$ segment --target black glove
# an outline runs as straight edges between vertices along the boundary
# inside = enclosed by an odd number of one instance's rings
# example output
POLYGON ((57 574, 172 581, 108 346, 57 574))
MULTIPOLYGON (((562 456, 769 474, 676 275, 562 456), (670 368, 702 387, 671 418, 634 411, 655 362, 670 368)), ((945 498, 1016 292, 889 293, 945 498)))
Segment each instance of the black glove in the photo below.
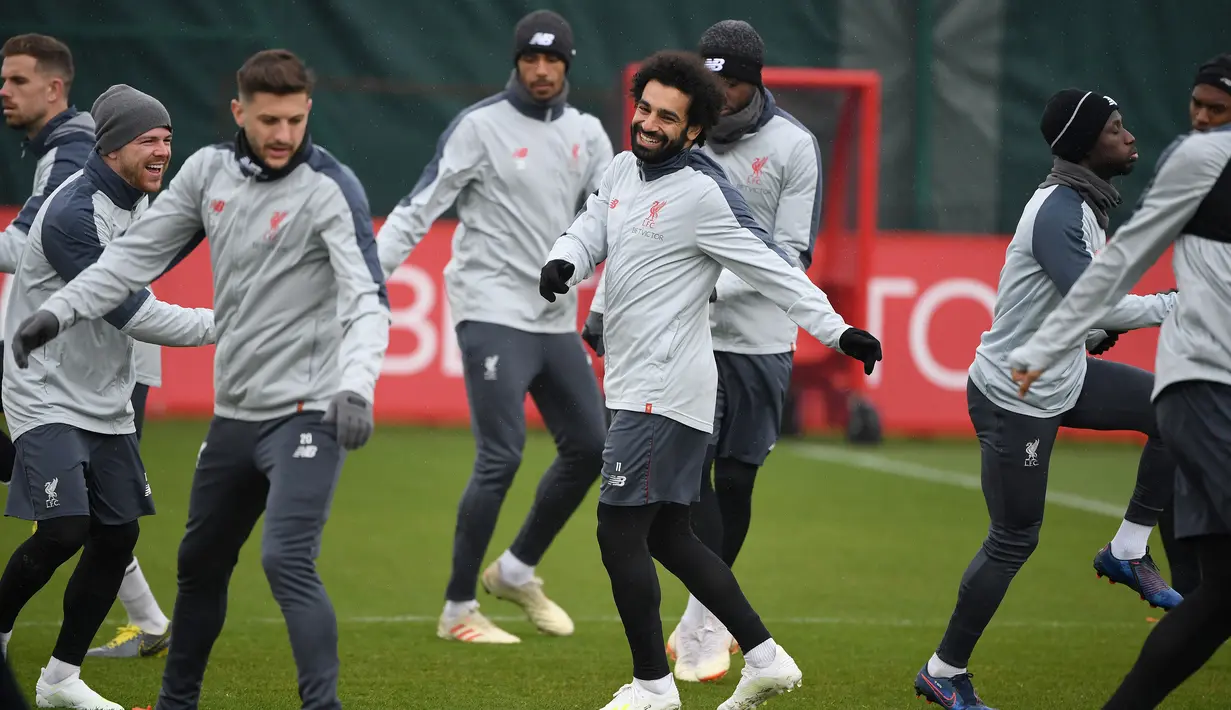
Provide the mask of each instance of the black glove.
POLYGON ((541 270, 539 286, 540 295, 549 302, 555 302, 557 294, 566 294, 569 290, 568 280, 574 275, 575 268, 573 264, 564 260, 557 259, 548 262, 541 270))
POLYGON ((366 443, 374 429, 374 419, 371 404, 358 394, 348 391, 341 391, 333 397, 322 420, 324 423, 335 422, 337 439, 342 448, 348 450, 358 449, 366 443))
POLYGON ((603 314, 592 311, 587 317, 581 332, 581 337, 593 350, 597 356, 603 357, 605 350, 603 338, 603 314))
POLYGON ((718 296, 717 292, 716 287, 712 291, 708 301, 711 303, 718 301, 718 296))
POLYGON ((50 311, 38 310, 33 314, 26 318, 17 329, 14 341, 10 345, 13 352, 14 359, 19 368, 24 369, 28 367, 28 357, 29 353, 53 340, 58 335, 60 328, 58 320, 50 311))
POLYGON ((857 328, 851 327, 840 336, 839 349, 845 354, 864 363, 865 375, 872 375, 876 362, 882 361, 882 349, 880 341, 869 333, 857 328))
POLYGON ((1099 355, 1105 352, 1115 345, 1118 340, 1118 337, 1124 333, 1123 331, 1107 331, 1107 336, 1088 352, 1093 355, 1099 355))

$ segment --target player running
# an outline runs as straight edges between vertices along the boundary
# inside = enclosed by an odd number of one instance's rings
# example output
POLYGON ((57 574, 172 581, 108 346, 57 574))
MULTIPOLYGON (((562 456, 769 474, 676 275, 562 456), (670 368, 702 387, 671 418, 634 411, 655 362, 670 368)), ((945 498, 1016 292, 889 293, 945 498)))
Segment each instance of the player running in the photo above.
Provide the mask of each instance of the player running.
POLYGON ((1121 201, 1111 179, 1130 173, 1138 157, 1134 136, 1125 128, 1117 102, 1096 92, 1066 89, 1050 97, 1040 127, 1054 157, 1052 170, 1028 202, 1009 247, 999 283, 992 327, 983 334, 970 369, 967 393, 971 419, 981 445, 983 489, 991 521, 988 535, 961 579, 956 607, 939 647, 914 679, 915 693, 954 710, 986 707, 974 690, 966 667, 976 644, 1001 603, 1014 576, 1036 548, 1044 513, 1050 455, 1059 428, 1137 431, 1149 436, 1141 455, 1136 486, 1118 532, 1094 559, 1099 574, 1130 587, 1153 606, 1171 609, 1182 600, 1164 581, 1148 552, 1148 536, 1171 497, 1176 463, 1160 438, 1149 400, 1155 377, 1143 369, 1086 356, 1102 352, 1108 332, 1159 326, 1177 302, 1175 293, 1125 296, 1096 321, 1098 331, 1090 333, 1085 347, 1077 342, 1065 350, 1063 362, 1046 374, 1024 400, 1007 372, 1008 353, 1030 338, 1105 245, 1109 210, 1121 201))
POLYGON ((459 221, 445 275, 449 306, 462 359, 476 448, 475 465, 458 505, 451 574, 436 634, 441 638, 472 643, 517 644, 521 639, 501 629, 479 611, 476 588, 483 559, 493 535, 502 502, 520 466, 526 433, 523 408, 529 392, 556 443, 558 455, 541 479, 534 502, 516 539, 482 574, 482 586, 492 595, 518 604, 540 632, 558 637, 573 634, 574 623, 565 611, 545 596, 534 568, 599 476, 605 424, 601 393, 578 334, 575 296, 549 304, 534 295, 539 269, 553 242, 569 224, 586 194, 593 192, 612 155, 612 146, 598 119, 568 105, 568 72, 575 55, 571 26, 556 13, 540 10, 523 17, 514 30, 513 71, 504 90, 463 110, 444 130, 435 155, 410 194, 388 215, 378 241, 381 265, 388 278, 403 263, 437 218, 456 202, 459 221))

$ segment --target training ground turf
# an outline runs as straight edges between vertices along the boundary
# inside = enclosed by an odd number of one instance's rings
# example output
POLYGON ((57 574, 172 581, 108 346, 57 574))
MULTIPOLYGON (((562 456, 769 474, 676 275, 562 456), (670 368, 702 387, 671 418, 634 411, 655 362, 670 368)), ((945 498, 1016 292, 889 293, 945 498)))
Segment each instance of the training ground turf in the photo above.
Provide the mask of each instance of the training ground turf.
MULTIPOLYGON (((516 607, 479 594, 483 609, 524 640, 515 647, 484 647, 437 640, 434 629, 448 572, 456 503, 471 465, 473 446, 469 431, 383 428, 345 466, 319 565, 338 613, 342 660, 341 691, 344 707, 357 709, 598 710, 631 675, 629 654, 594 538, 597 486, 539 568, 547 592, 575 617, 578 632, 566 640, 537 636, 516 607)), ((804 672, 804 687, 769 704, 775 709, 922 707, 912 690, 912 679, 940 639, 963 571, 986 531, 987 515, 978 488, 978 449, 974 441, 937 443, 893 442, 872 450, 791 440, 776 448, 758 482, 752 531, 735 569, 747 595, 804 672)), ((1126 588, 1096 581, 1090 560, 1113 534, 1133 486, 1137 451, 1128 445, 1060 443, 1052 460, 1050 503, 1039 549, 1018 577, 971 663, 978 689, 988 703, 1003 710, 1098 709, 1128 671, 1157 614, 1126 588)), ((259 565, 259 527, 245 549, 231 584, 228 619, 206 676, 201 710, 298 709, 295 674, 286 632, 259 565)), ((190 477, 206 422, 151 422, 142 446, 159 514, 144 520, 137 555, 165 611, 173 605, 176 551, 184 526, 190 477)), ((9 650, 9 658, 29 696, 55 642, 63 590, 75 559, 22 611, 9 650)), ((97 691, 127 708, 155 702, 163 660, 86 660, 82 677, 97 691)), ((553 449, 549 437, 534 432, 486 561, 501 553, 515 534, 553 449)), ((1162 706, 1171 709, 1231 707, 1231 653, 1225 649, 1162 706)), ((736 656, 727 678, 713 685, 680 684, 684 709, 714 709, 733 689, 742 661, 736 656)), ((664 636, 674 626, 687 598, 678 582, 663 572, 664 636)), ((0 520, 2 559, 31 531, 27 522, 0 520)), ((125 618, 118 603, 96 641, 105 641, 125 618)), ((1165 569, 1157 534, 1153 546, 1165 569)))

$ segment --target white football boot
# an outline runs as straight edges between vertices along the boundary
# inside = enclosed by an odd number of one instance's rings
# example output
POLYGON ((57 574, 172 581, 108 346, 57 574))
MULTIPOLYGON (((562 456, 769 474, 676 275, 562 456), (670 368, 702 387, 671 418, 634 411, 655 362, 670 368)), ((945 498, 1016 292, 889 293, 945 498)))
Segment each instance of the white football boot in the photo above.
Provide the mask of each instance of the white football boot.
POLYGON ((802 673, 796 664, 780 645, 776 645, 776 657, 766 668, 755 668, 745 662, 740 681, 730 698, 719 706, 717 710, 750 710, 761 705, 771 698, 786 692, 790 692, 801 685, 802 673))
POLYGON ((499 559, 487 567, 481 575, 481 584, 486 591, 497 598, 514 603, 521 607, 528 618, 541 633, 554 636, 571 636, 574 631, 574 623, 566 612, 558 605, 545 596, 542 590, 543 583, 541 579, 536 577, 532 581, 520 586, 515 586, 506 582, 501 575, 499 559))
POLYGON ((501 629, 481 613, 476 606, 473 610, 459 617, 447 617, 443 612, 438 622, 437 634, 439 638, 470 643, 501 644, 519 644, 521 639, 501 629))
POLYGON ((679 632, 676 638, 678 656, 675 664, 674 675, 679 680, 687 682, 711 682, 718 681, 726 675, 730 667, 730 653, 731 635, 712 613, 706 611, 703 617, 703 623, 695 627, 683 624, 678 627, 679 632))
POLYGON ((80 679, 79 675, 74 675, 56 684, 52 684, 45 681, 46 668, 36 684, 36 708, 67 708, 77 710, 125 710, 122 706, 107 700, 91 689, 80 679))
POLYGON ((681 706, 678 690, 673 684, 669 692, 664 694, 653 694, 634 683, 623 685, 613 696, 613 700, 600 710, 679 710, 681 706))

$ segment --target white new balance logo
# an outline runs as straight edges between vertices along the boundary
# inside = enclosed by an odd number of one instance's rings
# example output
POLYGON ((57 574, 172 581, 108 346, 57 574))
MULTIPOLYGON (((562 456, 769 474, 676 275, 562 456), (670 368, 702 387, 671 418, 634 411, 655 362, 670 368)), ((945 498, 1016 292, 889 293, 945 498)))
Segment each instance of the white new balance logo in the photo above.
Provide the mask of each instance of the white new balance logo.
POLYGON ((707 58, 705 61, 706 68, 713 72, 718 72, 722 70, 725 64, 725 58, 707 58))
MULTIPOLYGON (((613 476, 608 476, 607 481, 608 485, 614 487, 621 487, 625 485, 627 481, 626 477, 622 475, 617 475, 613 476)), ((615 470, 618 474, 622 469, 622 462, 616 462, 615 466, 615 470)))
POLYGON ((293 454, 293 458, 314 458, 317 452, 317 446, 313 445, 312 433, 300 433, 299 445, 295 450, 293 454))
POLYGON ((539 46, 549 46, 553 45, 555 37, 554 33, 536 32, 529 41, 529 44, 539 46))

